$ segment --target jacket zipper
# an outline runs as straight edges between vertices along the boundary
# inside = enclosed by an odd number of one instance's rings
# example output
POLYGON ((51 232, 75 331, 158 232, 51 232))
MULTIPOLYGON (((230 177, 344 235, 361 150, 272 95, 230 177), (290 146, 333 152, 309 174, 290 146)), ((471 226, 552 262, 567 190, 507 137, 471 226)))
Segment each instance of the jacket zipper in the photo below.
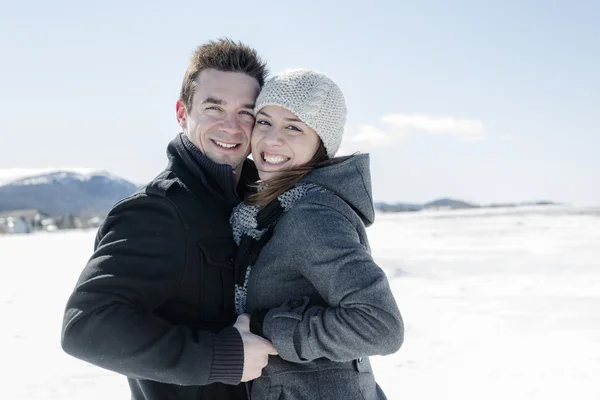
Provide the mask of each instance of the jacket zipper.
POLYGON ((250 383, 246 382, 244 383, 247 397, 248 400, 251 400, 251 396, 250 391, 249 384, 250 383))

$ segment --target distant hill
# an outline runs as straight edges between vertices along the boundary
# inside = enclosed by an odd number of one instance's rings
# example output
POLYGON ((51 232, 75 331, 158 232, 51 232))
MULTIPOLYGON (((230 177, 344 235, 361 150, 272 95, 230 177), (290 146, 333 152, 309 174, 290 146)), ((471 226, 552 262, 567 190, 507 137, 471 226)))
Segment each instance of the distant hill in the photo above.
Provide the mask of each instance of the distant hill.
POLYGON ((436 200, 423 204, 411 203, 383 203, 381 202, 375 203, 375 209, 382 212, 406 212, 436 209, 460 209, 475 208, 480 207, 463 201, 447 198, 444 198, 436 200))
POLYGON ((422 204, 402 203, 393 203, 393 204, 381 202, 376 202, 374 205, 375 209, 382 212, 403 212, 418 211, 424 208, 422 204))
POLYGON ((408 203, 375 203, 375 209, 381 212, 406 212, 426 210, 456 210, 465 209, 484 208, 515 207, 543 205, 556 205, 557 203, 545 200, 533 202, 509 203, 482 205, 469 203, 461 200, 446 198, 442 198, 424 204, 408 203))
MULTIPOLYGON (((62 216, 70 214, 81 216, 90 216, 105 215, 115 203, 136 191, 139 187, 131 182, 106 172, 81 169, 46 170, 27 176, 27 170, 0 170, 0 212, 21 209, 36 209, 52 216, 62 216)), ((524 205, 550 205, 555 203, 548 201, 521 203, 478 205, 455 199, 447 198, 441 198, 424 204, 412 203, 389 203, 379 202, 375 203, 375 209, 381 212, 411 212, 424 210, 484 208, 505 207, 516 207, 524 205)))
POLYGON ((138 188, 135 184, 105 172, 98 172, 81 173, 70 171, 56 171, 48 173, 22 178, 0 186, 0 211, 6 211, 20 209, 38 209, 50 215, 94 215, 105 214, 118 201, 135 192, 138 188))
POLYGON ((475 205, 459 200, 452 199, 448 198, 443 198, 427 203, 422 207, 425 209, 460 209, 477 208, 480 206, 475 205))

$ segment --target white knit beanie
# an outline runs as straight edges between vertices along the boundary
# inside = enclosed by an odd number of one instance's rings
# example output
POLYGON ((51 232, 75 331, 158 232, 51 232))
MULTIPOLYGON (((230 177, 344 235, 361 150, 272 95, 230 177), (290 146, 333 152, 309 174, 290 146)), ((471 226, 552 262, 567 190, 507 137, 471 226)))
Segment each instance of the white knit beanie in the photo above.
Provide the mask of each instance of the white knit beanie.
POLYGON ((283 71, 266 82, 257 99, 255 109, 255 113, 265 106, 274 105, 283 107, 293 113, 308 126, 316 131, 323 142, 329 157, 333 157, 340 147, 345 124, 347 111, 343 94, 338 86, 326 75, 316 71, 304 69, 293 69, 283 71))

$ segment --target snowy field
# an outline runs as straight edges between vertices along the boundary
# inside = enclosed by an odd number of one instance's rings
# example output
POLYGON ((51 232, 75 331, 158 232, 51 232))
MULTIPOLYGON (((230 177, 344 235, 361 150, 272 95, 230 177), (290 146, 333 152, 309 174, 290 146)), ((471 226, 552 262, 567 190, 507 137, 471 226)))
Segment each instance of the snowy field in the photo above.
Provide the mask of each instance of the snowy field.
MULTIPOLYGON (((388 275, 406 324, 405 345, 393 356, 372 358, 377 379, 391 400, 480 400, 561 399, 600 400, 600 210, 583 210, 552 207, 539 209, 429 212, 379 216, 376 223, 368 232, 376 259, 388 275)), ((81 269, 92 251, 94 231, 0 237, 0 263, 4 277, 0 282, 0 310, 2 318, 0 367, 3 372, 2 400, 49 399, 129 399, 129 393, 124 378, 71 358, 62 352, 59 341, 63 307, 81 269)))

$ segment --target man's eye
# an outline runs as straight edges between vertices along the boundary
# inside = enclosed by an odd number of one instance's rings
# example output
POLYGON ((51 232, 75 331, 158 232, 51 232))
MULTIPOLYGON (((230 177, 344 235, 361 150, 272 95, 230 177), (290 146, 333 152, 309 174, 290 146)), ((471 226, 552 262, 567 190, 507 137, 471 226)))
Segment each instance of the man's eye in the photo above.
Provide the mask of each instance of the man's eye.
POLYGON ((254 114, 252 112, 248 111, 241 111, 241 114, 247 115, 253 117, 254 119, 254 114))
POLYGON ((205 110, 215 110, 220 111, 220 108, 216 106, 209 106, 205 108, 207 109, 205 110))

